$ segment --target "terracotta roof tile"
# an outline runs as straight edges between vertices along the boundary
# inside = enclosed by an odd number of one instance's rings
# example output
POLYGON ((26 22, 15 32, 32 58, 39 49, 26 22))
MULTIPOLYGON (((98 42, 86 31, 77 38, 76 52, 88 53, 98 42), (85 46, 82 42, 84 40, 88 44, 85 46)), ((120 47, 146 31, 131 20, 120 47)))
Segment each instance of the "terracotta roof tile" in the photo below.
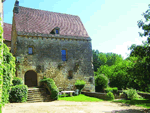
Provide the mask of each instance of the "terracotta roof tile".
POLYGON ((63 36, 68 36, 85 37, 89 37, 87 32, 82 23, 79 17, 77 16, 66 14, 64 14, 52 12, 41 10, 29 8, 24 7, 20 6, 19 7, 19 12, 18 14, 14 13, 14 15, 16 26, 16 30, 19 31, 29 33, 37 33, 46 34, 50 34, 50 33, 55 27, 59 27, 60 29, 60 30, 59 34, 63 36))
POLYGON ((4 34, 4 39, 10 41, 11 41, 11 34, 12 28, 12 24, 4 23, 3 22, 4 26, 3 30, 4 34))

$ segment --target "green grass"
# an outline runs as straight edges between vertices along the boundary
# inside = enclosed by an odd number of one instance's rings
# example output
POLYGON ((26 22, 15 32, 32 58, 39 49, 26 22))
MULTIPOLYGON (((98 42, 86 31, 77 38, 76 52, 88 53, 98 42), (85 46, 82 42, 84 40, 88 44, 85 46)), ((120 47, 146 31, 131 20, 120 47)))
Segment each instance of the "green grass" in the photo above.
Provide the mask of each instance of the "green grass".
POLYGON ((115 100, 111 102, 124 103, 128 104, 142 107, 146 108, 150 108, 150 100, 146 99, 136 99, 132 100, 115 100))
POLYGON ((66 97, 63 96, 65 95, 61 95, 58 100, 72 101, 81 102, 99 102, 104 100, 93 97, 86 96, 82 94, 81 94, 77 96, 73 96, 71 97, 66 94, 66 97))

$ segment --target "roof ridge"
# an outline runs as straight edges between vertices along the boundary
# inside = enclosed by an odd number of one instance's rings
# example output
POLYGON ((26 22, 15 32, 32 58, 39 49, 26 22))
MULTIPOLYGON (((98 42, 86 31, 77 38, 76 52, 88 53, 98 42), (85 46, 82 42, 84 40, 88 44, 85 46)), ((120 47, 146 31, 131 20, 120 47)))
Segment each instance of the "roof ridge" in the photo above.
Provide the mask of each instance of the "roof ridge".
POLYGON ((3 23, 12 25, 12 24, 4 22, 3 23))
POLYGON ((56 12, 45 10, 37 9, 28 7, 18 6, 20 7, 30 9, 43 11, 55 13, 60 14, 73 16, 80 18, 78 15, 75 15, 63 13, 56 12))

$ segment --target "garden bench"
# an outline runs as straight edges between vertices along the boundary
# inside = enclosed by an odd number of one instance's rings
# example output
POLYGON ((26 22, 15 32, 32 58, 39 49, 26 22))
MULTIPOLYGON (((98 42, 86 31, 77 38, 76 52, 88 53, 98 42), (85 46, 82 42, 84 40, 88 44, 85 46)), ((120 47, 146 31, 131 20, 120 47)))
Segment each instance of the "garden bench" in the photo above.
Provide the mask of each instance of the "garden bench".
POLYGON ((74 93, 76 91, 60 91, 65 95, 63 96, 67 96, 64 94, 69 93, 71 97, 73 92, 74 93))

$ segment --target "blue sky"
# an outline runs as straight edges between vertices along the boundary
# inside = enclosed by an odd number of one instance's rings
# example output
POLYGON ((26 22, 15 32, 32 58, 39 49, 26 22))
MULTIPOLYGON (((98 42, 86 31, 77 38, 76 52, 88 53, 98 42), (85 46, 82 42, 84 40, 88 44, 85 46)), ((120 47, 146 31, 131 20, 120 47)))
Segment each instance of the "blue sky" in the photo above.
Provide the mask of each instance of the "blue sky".
MULTIPOLYGON (((65 13, 67 14, 78 15, 81 19, 88 33, 92 40, 92 49, 98 50, 105 53, 111 52, 119 54, 121 54, 123 58, 126 58, 127 56, 130 52, 128 49, 131 45, 132 44, 142 45, 142 40, 146 40, 146 36, 145 38, 139 37, 139 36, 138 32, 142 32, 142 30, 138 28, 137 24, 137 20, 144 19, 142 15, 140 15, 148 9, 148 4, 150 4, 150 0, 19 0, 19 5, 22 6, 27 7, 44 10, 55 12, 65 13)), ((4 3, 4 22, 12 24, 12 19, 13 13, 12 13, 15 1, 16 0, 6 0, 4 3)))

